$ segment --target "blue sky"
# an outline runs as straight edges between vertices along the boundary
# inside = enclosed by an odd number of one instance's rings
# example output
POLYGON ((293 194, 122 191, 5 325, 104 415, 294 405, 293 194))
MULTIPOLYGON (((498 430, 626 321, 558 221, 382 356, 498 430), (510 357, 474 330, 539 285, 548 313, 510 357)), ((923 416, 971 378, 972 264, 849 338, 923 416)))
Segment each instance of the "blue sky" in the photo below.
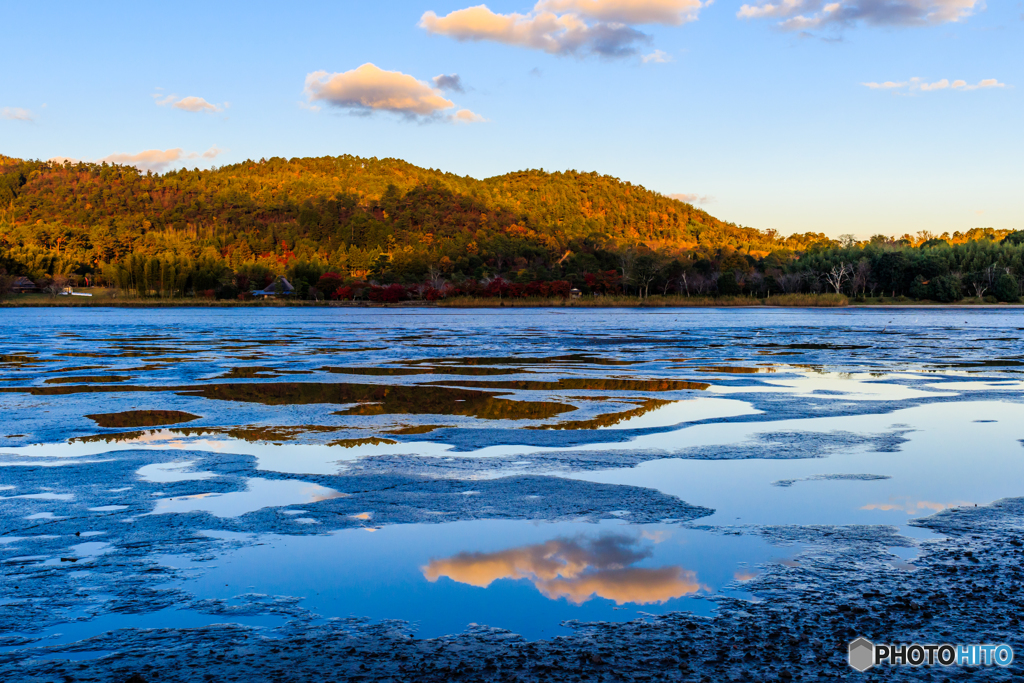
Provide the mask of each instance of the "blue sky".
POLYGON ((399 157, 419 165, 481 178, 523 168, 596 170, 669 194, 686 195, 717 217, 762 229, 859 235, 954 231, 983 226, 1024 230, 1024 99, 1024 2, 966 0, 724 0, 543 0, 538 3, 497 0, 468 13, 473 1, 425 0, 378 2, 177 2, 172 9, 153 3, 68 3, 40 1, 5 6, 5 54, 16 56, 0 76, 0 152, 23 158, 114 159, 162 168, 221 165, 250 158, 337 155, 399 157))

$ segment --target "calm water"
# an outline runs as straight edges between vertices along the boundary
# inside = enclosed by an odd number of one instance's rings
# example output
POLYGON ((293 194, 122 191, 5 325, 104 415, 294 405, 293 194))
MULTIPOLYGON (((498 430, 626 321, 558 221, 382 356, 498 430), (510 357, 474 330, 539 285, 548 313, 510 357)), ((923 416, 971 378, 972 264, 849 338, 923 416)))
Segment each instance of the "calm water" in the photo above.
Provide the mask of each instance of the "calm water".
POLYGON ((709 614, 722 594, 757 600, 744 587, 765 563, 799 561, 800 546, 775 543, 765 527, 784 525, 891 525, 908 539, 893 551, 893 566, 911 572, 915 541, 928 535, 907 522, 942 509, 1024 495, 1023 315, 1015 310, 709 310, 663 311, 188 310, 5 310, 0 332, 6 343, 0 359, 0 631, 62 643, 120 627, 187 626, 230 621, 273 628, 289 621, 344 617, 405 620, 423 637, 459 632, 475 622, 539 638, 564 631, 563 620, 623 620, 680 609, 709 614), (60 605, 47 618, 26 621, 29 606, 46 598, 60 605))

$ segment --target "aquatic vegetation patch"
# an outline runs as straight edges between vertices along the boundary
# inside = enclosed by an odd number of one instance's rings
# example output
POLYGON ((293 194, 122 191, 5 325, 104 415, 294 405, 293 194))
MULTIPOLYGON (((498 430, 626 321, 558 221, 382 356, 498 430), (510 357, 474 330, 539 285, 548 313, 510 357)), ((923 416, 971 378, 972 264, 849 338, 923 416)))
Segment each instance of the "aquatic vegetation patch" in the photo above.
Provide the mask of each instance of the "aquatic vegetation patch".
POLYGON ((85 415, 96 423, 101 427, 108 428, 133 428, 177 424, 201 419, 201 416, 179 411, 163 410, 136 410, 116 413, 85 415))
POLYGON ((406 368, 398 367, 373 366, 353 367, 329 367, 319 368, 324 371, 336 374, 341 374, 375 376, 404 376, 438 374, 447 375, 502 375, 515 374, 523 370, 520 368, 497 368, 477 366, 461 367, 456 366, 424 367, 410 367, 406 368))
POLYGON ((450 365, 467 365, 471 366, 480 365, 500 366, 505 365, 547 365, 551 364, 564 365, 578 365, 625 366, 637 364, 645 361, 632 361, 606 357, 593 354, 569 354, 554 356, 511 356, 481 357, 456 357, 425 359, 399 362, 411 364, 425 364, 441 366, 450 365))
POLYGON ((52 359, 42 359, 33 354, 14 353, 16 354, 0 354, 0 366, 18 366, 31 365, 48 362, 53 362, 52 359))
POLYGON ((59 377, 49 378, 44 381, 45 384, 103 384, 127 381, 131 379, 131 376, 111 375, 105 375, 103 376, 81 376, 59 377))
POLYGON ((518 401, 496 398, 496 393, 446 387, 335 383, 269 383, 219 384, 179 390, 181 395, 200 396, 206 399, 258 403, 266 405, 344 404, 357 404, 351 408, 333 413, 339 415, 437 414, 470 416, 487 419, 544 419, 566 412, 577 410, 575 406, 549 402, 518 401))
POLYGON ((433 370, 425 368, 411 368, 389 367, 370 366, 360 367, 338 367, 329 366, 320 368, 321 371, 337 374, 374 376, 405 376, 412 375, 433 374, 433 370))
POLYGON ((775 372, 775 368, 769 367, 759 367, 759 368, 740 366, 705 366, 696 368, 696 372, 731 374, 747 374, 768 373, 775 372))
POLYGON ((772 483, 773 486, 780 487, 789 487, 798 482, 815 481, 868 481, 887 480, 892 478, 891 476, 870 474, 820 474, 802 478, 779 480, 772 483))
POLYGON ((474 381, 464 380, 431 382, 430 385, 439 385, 469 387, 488 389, 506 389, 530 391, 608 391, 653 392, 680 391, 691 390, 699 391, 708 389, 710 384, 668 379, 613 379, 578 377, 561 378, 556 381, 517 380, 503 381, 474 381))
POLYGON ((247 367, 232 367, 226 372, 213 378, 214 379, 273 379, 285 375, 301 375, 312 374, 312 371, 304 370, 284 370, 272 367, 252 366, 247 367))

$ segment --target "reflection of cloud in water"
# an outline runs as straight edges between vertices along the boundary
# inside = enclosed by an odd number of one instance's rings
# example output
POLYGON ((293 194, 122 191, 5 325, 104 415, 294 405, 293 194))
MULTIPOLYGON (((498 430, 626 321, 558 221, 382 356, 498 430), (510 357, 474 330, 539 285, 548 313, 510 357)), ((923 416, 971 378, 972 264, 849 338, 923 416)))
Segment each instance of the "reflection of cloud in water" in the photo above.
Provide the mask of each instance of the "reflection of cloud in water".
POLYGON ((741 582, 748 582, 758 577, 759 573, 749 570, 739 570, 734 573, 734 579, 741 582))
POLYGON ((919 514, 933 512, 938 512, 950 508, 973 506, 974 503, 963 501, 958 501, 946 503, 907 499, 892 499, 887 503, 874 503, 863 506, 862 510, 897 511, 905 512, 908 514, 919 514))
POLYGON ((217 474, 207 471, 186 471, 194 465, 194 461, 178 461, 180 462, 156 463, 141 467, 135 473, 145 481, 157 483, 166 483, 195 480, 204 480, 219 476, 217 474))
POLYGON ((223 493, 205 493, 157 500, 153 514, 200 512, 207 512, 222 518, 235 517, 269 507, 285 507, 291 505, 313 503, 349 495, 316 484, 295 480, 267 480, 255 478, 247 480, 247 491, 223 493))
POLYGON ((630 603, 643 604, 660 603, 702 590, 695 573, 673 566, 654 568, 629 566, 651 556, 650 549, 641 547, 639 538, 615 534, 607 534, 594 539, 555 539, 545 543, 490 553, 460 553, 450 558, 432 561, 422 569, 425 577, 432 582, 443 576, 458 582, 484 588, 499 579, 528 579, 544 595, 551 599, 565 598, 573 604, 582 604, 595 596, 612 600, 619 604, 630 603))
POLYGON ((769 393, 788 394, 794 397, 835 398, 850 401, 871 401, 884 400, 897 401, 924 398, 951 397, 958 394, 949 391, 953 386, 925 385, 920 389, 897 383, 901 379, 920 379, 915 375, 888 375, 885 382, 870 373, 817 372, 813 376, 798 366, 788 366, 787 370, 801 373, 800 377, 765 380, 763 386, 724 386, 714 385, 708 389, 709 393, 727 394, 738 393, 769 393))

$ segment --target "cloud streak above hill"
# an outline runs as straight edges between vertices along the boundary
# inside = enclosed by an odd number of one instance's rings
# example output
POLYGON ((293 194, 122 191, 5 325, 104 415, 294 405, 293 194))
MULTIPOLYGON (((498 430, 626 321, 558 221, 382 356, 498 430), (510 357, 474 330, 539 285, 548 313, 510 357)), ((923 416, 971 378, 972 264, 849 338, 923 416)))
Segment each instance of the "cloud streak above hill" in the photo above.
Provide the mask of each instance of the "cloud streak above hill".
POLYGON ((961 21, 969 17, 976 11, 984 8, 984 0, 760 0, 754 4, 744 4, 736 15, 743 19, 776 19, 779 27, 786 30, 809 31, 823 28, 851 26, 860 23, 879 26, 927 26, 961 21))
MULTIPOLYGON (((316 103, 320 102, 336 108, 367 114, 379 111, 391 112, 408 118, 424 120, 441 119, 456 122, 472 122, 485 120, 465 108, 445 117, 442 113, 455 108, 454 102, 445 98, 440 89, 401 72, 384 70, 371 63, 366 63, 355 69, 337 74, 319 70, 306 76, 305 91, 308 101, 307 108, 316 109, 316 103)), ((457 76, 440 76, 434 79, 436 85, 461 85, 457 76)))
POLYGON ((906 81, 897 82, 891 81, 879 82, 866 82, 861 85, 874 90, 888 90, 898 92, 920 91, 925 92, 943 90, 954 90, 971 91, 983 89, 1005 88, 1006 84, 1000 82, 996 79, 984 79, 975 84, 970 84, 963 80, 955 80, 943 79, 930 83, 923 79, 914 77, 906 81))
POLYGON ((695 193, 676 193, 668 195, 668 196, 673 199, 694 205, 711 203, 714 199, 709 195, 702 195, 695 193))
POLYGON ((166 150, 150 149, 135 154, 115 153, 98 160, 97 163, 108 163, 134 166, 144 171, 163 172, 173 165, 184 160, 203 159, 212 160, 225 150, 213 146, 204 152, 184 152, 180 147, 166 150))
POLYGON ((461 41, 486 41, 542 51, 552 54, 584 56, 593 54, 605 57, 628 57, 638 54, 639 46, 651 43, 651 36, 637 29, 636 25, 657 24, 674 26, 697 20, 701 8, 709 3, 698 0, 541 0, 527 13, 496 13, 484 5, 470 7, 439 16, 431 10, 423 14, 419 26, 432 34, 446 36, 461 41))

